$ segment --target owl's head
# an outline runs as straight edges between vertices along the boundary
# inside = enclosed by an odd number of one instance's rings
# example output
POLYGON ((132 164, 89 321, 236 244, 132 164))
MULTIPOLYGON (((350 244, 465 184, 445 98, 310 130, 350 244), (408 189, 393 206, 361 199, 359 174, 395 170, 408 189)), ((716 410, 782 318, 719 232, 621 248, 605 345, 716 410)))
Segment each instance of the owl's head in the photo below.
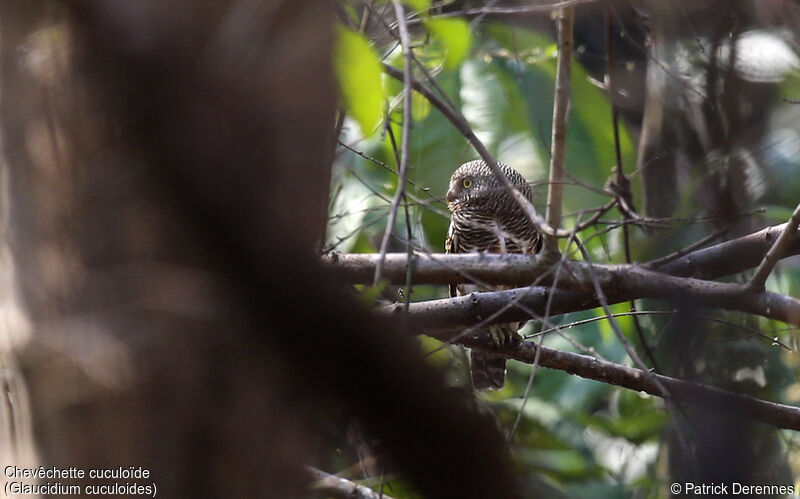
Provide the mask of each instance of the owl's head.
MULTIPOLYGON (((505 206, 515 206, 516 203, 500 181, 494 175, 483 160, 475 160, 463 164, 457 168, 451 177, 446 198, 449 209, 454 212, 465 208, 493 208, 498 209, 505 206)), ((506 176, 519 190, 523 195, 530 199, 531 195, 531 190, 524 177, 516 170, 502 163, 497 163, 506 176)))

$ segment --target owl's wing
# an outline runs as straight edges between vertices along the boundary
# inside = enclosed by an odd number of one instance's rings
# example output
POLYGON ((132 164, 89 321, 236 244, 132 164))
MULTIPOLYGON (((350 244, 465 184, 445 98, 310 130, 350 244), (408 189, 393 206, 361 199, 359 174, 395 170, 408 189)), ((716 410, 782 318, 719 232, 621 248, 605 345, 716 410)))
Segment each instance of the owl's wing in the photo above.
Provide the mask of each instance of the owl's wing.
MULTIPOLYGON (((452 221, 449 226, 447 236, 445 242, 445 253, 449 254, 452 253, 460 253, 459 243, 459 239, 458 234, 455 230, 452 221)), ((453 284, 449 284, 449 293, 451 297, 458 296, 457 286, 453 284)))

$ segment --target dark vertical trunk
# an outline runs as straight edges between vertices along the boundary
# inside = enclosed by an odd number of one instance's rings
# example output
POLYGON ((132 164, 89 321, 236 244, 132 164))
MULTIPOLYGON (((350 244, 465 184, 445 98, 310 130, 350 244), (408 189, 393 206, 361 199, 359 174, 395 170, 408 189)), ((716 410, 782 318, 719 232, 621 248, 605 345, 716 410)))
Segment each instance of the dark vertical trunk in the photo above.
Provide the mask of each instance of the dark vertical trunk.
POLYGON ((333 19, 331 2, 96 2, 0 2, 2 29, 2 128, 12 226, 5 236, 12 248, 21 294, 32 323, 32 340, 21 356, 32 395, 34 428, 44 463, 82 467, 142 466, 150 469, 161 497, 304 497, 307 479, 301 465, 315 460, 315 428, 310 421, 322 400, 338 400, 384 443, 390 459, 429 497, 513 497, 515 489, 501 439, 488 422, 471 416, 466 395, 445 388, 441 375, 423 361, 412 341, 366 316, 344 290, 319 268, 314 251, 328 188, 335 96, 330 65, 333 19))

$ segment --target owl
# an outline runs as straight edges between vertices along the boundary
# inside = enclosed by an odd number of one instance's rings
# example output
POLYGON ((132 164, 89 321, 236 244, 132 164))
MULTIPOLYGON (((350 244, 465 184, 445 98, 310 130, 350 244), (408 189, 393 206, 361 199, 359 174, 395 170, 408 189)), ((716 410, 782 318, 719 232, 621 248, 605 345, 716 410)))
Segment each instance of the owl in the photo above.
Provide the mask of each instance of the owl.
MULTIPOLYGON (((534 254, 540 251, 542 243, 541 233, 523 212, 518 203, 495 176, 485 162, 476 160, 464 164, 457 168, 451 177, 446 199, 451 216, 445 247, 446 253, 463 253, 478 252, 534 254)), ((470 364, 472 384, 476 390, 499 389, 505 384, 506 360, 502 355, 479 349, 472 349, 470 353, 470 364)), ((519 341, 518 329, 519 323, 488 326, 494 343, 499 346, 519 341)), ((526 198, 531 199, 531 189, 522 175, 511 167, 498 163, 505 175, 526 198)), ((450 285, 450 296, 461 296, 476 291, 491 291, 475 285, 450 285)))

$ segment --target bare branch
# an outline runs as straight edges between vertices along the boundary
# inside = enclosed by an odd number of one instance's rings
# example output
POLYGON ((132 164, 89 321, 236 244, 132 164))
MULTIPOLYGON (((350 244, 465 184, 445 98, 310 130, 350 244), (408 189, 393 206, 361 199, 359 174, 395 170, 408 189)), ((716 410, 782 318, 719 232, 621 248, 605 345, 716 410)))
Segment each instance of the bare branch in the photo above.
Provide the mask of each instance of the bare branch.
POLYGON ((367 487, 360 485, 341 477, 335 476, 313 467, 307 465, 306 469, 315 481, 310 486, 310 490, 323 494, 327 497, 331 497, 335 499, 391 499, 393 498, 385 494, 381 494, 367 487))
POLYGON ((691 244, 688 246, 663 257, 651 261, 644 265, 647 267, 655 269, 662 265, 663 265, 702 247, 725 234, 728 230, 727 226, 716 231, 691 244))
MULTIPOLYGON (((785 228, 785 224, 768 227, 752 234, 689 253, 666 264, 658 265, 657 269, 661 272, 676 276, 687 276, 706 279, 732 275, 757 266, 767 252, 785 228)), ((782 256, 786 257, 800 253, 800 237, 794 236, 782 256)))
MULTIPOLYGON (((549 170, 549 184, 547 200, 546 223, 555 228, 559 226, 562 211, 563 193, 563 186, 561 182, 565 177, 566 140, 570 101, 570 84, 573 38, 574 7, 569 7, 560 11, 557 22, 558 28, 558 55, 553 114, 551 150, 549 170)), ((546 250, 552 253, 558 253, 558 245, 556 235, 549 235, 545 240, 546 250)))
POLYGON ((784 227, 782 232, 779 237, 767 253, 752 278, 747 285, 748 289, 753 292, 758 292, 763 291, 767 278, 776 264, 783 256, 797 232, 800 221, 800 204, 798 204, 788 222, 784 227))
MULTIPOLYGON (((414 282, 430 284, 444 284, 468 282, 478 278, 483 284, 506 285, 526 285, 551 267, 552 263, 540 258, 519 255, 465 254, 432 254, 415 256, 414 282)), ((785 228, 786 224, 769 227, 740 238, 724 242, 707 248, 694 250, 680 256, 670 254, 670 261, 662 264, 662 259, 643 264, 642 267, 678 277, 691 277, 705 279, 714 279, 734 274, 757 266, 785 228)), ((334 254, 327 260, 341 270, 349 282, 370 284, 376 263, 374 254, 334 254)), ((401 254, 388 254, 384 266, 384 276, 395 284, 403 284, 407 271, 407 257, 401 254)), ((783 253, 783 257, 800 254, 800 235, 794 234, 783 253)), ((622 269, 626 266, 615 266, 622 269)))
MULTIPOLYGON (((558 2, 500 7, 482 7, 431 15, 438 18, 459 17, 464 17, 494 15, 500 15, 541 14, 547 14, 560 9, 573 8, 582 4, 594 3, 599 0, 563 0, 558 2)), ((408 25, 420 23, 420 19, 410 19, 408 25)))
MULTIPOLYGON (((730 310, 736 310, 782 321, 800 327, 800 299, 765 291, 754 295, 743 291, 741 285, 670 276, 632 265, 596 265, 592 267, 610 304, 641 298, 651 298, 672 301, 689 301, 703 307, 719 307, 730 310)), ((599 305, 597 298, 591 290, 591 279, 584 262, 567 262, 565 270, 567 275, 559 281, 571 289, 553 290, 540 286, 482 293, 475 293, 461 297, 412 303, 406 320, 408 326, 428 332, 434 330, 468 326, 495 313, 512 300, 537 313, 543 313, 550 292, 552 296, 552 315, 594 308, 599 305)), ((518 308, 505 310, 490 323, 507 323, 527 319, 528 315, 518 308)), ((386 306, 379 310, 381 314, 392 315, 395 306, 386 306)))
MULTIPOLYGON (((630 182, 624 172, 620 141, 619 124, 618 93, 614 74, 616 70, 613 46, 613 25, 611 13, 612 7, 611 2, 606 2, 604 11, 605 23, 606 77, 606 81, 611 109, 612 125, 616 165, 612 170, 614 177, 609 179, 607 186, 614 193, 618 208, 626 220, 634 217, 633 198, 630 186, 630 182)), ((660 371, 656 358, 641 326, 638 316, 634 315, 632 319, 634 327, 642 347, 651 364, 656 371, 660 371)), ((632 263, 630 244, 630 233, 628 224, 623 224, 622 231, 625 263, 632 263)), ((637 307, 635 301, 630 301, 630 310, 635 311, 637 307)))
POLYGON ((610 311, 608 302, 596 274, 589 254, 585 247, 580 241, 575 241, 584 259, 588 264, 589 275, 596 296, 613 330, 629 356, 639 368, 646 379, 654 384, 658 390, 658 394, 664 399, 666 406, 674 425, 676 435, 685 457, 690 459, 692 456, 684 434, 679 425, 676 408, 670 390, 660 382, 658 378, 652 373, 648 369, 628 340, 610 311))
MULTIPOLYGON (((481 282, 486 285, 498 284, 513 285, 529 284, 534 278, 548 270, 553 265, 539 257, 519 254, 415 254, 413 277, 417 284, 441 284, 481 282)), ((332 254, 328 260, 344 273, 350 283, 369 284, 380 256, 376 254, 332 254)), ((383 277, 393 284, 404 283, 408 260, 405 253, 392 253, 385 255, 383 277)))
MULTIPOLYGON (((676 401, 712 407, 722 411, 730 411, 739 415, 781 428, 800 430, 800 408, 762 400, 675 378, 654 374, 647 376, 641 370, 587 356, 545 347, 540 347, 539 364, 544 367, 561 370, 583 377, 650 394, 660 396, 659 383, 668 389, 676 401)), ((536 357, 537 345, 531 341, 523 341, 516 345, 509 345, 499 350, 510 358, 526 363, 532 363, 536 357)), ((489 333, 476 334, 462 341, 468 347, 492 348, 489 333)), ((448 335, 440 333, 435 336, 446 341, 448 335)))
MULTIPOLYGON (((404 196, 408 167, 408 157, 410 133, 412 92, 411 83, 411 50, 403 5, 398 0, 394 0, 393 4, 399 25, 400 39, 404 57, 403 83, 404 87, 403 118, 401 141, 401 148, 398 183, 394 198, 393 198, 389 215, 380 248, 381 257, 375 270, 373 285, 377 285, 381 279, 382 275, 383 258, 386 254, 390 237, 393 229, 399 205, 404 196)), ((411 241, 409 241, 409 251, 410 249, 411 241)))
MULTIPOLYGON (((777 337, 768 335, 764 331, 736 322, 714 317, 697 314, 690 314, 692 318, 717 323, 724 324, 733 328, 741 329, 747 332, 751 335, 757 336, 767 341, 776 346, 780 347, 793 355, 800 357, 800 354, 790 346, 783 342, 779 341, 777 337)), ((599 321, 609 320, 607 316, 596 316, 544 329, 536 333, 530 334, 525 337, 527 339, 534 337, 543 335, 558 330, 565 330, 578 326, 599 321)), ((632 317, 648 315, 672 316, 676 314, 676 311, 660 310, 646 310, 644 311, 634 311, 615 313, 611 315, 614 317, 632 317)), ((779 330, 785 332, 790 331, 797 332, 796 328, 789 327, 779 330)), ((598 356, 596 352, 591 352, 594 356, 598 356)))

